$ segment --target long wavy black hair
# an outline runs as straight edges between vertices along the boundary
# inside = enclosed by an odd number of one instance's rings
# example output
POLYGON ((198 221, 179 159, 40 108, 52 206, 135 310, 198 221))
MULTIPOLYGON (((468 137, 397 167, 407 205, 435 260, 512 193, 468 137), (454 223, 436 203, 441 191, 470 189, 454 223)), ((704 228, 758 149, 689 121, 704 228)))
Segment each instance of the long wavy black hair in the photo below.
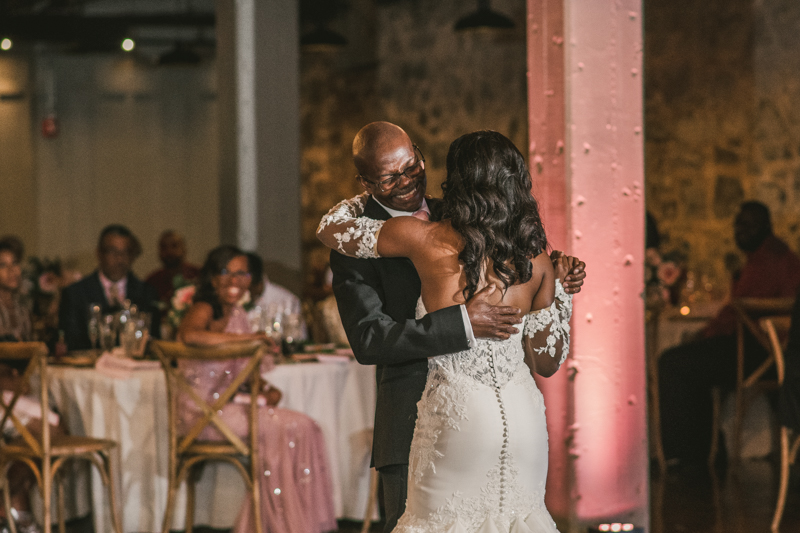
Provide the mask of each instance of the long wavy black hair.
POLYGON ((214 276, 221 274, 231 260, 240 256, 246 256, 245 252, 234 246, 230 245, 221 245, 210 251, 202 267, 197 284, 197 288, 192 302, 205 302, 211 305, 213 310, 213 317, 215 320, 220 319, 223 315, 222 307, 212 282, 214 276))
POLYGON ((478 131, 461 136, 450 145, 446 163, 447 177, 442 186, 444 192, 442 218, 449 219, 454 229, 463 237, 464 247, 458 256, 464 267, 467 282, 463 292, 466 299, 471 298, 477 290, 485 260, 491 259, 494 271, 504 285, 504 290, 516 283, 524 283, 530 280, 532 275, 531 259, 546 250, 547 242, 537 203, 531 192, 531 179, 522 155, 510 140, 496 131, 478 131))

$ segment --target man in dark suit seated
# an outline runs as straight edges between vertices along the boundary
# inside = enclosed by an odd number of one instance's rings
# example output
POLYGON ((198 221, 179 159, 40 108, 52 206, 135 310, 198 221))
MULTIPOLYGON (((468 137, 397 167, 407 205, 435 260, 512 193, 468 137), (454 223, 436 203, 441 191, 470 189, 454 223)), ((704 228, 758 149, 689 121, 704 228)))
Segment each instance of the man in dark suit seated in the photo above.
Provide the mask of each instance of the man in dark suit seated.
MULTIPOLYGON (((736 312, 729 302, 698 335, 697 339, 666 350, 658 360, 661 430, 664 453, 670 464, 704 462, 708 456, 711 441, 712 413, 711 389, 718 386, 726 393, 735 388, 737 368, 736 312)), ((731 300, 742 298, 777 298, 794 296, 800 286, 800 258, 781 240, 773 234, 769 209, 758 201, 743 202, 734 221, 734 239, 737 246, 748 257, 745 265, 734 277, 731 287, 731 300)), ((766 351, 751 333, 746 330, 744 338, 744 371, 746 375, 754 371, 764 360, 766 351)))
MULTIPOLYGON (((378 470, 386 520, 385 531, 390 532, 405 509, 409 455, 417 413, 416 403, 420 400, 426 383, 429 357, 466 350, 476 338, 507 338, 517 331, 519 309, 491 306, 485 300, 487 289, 480 291, 464 305, 451 306, 428 314, 420 320, 415 320, 416 303, 421 293, 421 282, 411 261, 406 258, 353 259, 332 251, 330 257, 334 291, 343 325, 356 358, 361 364, 376 365, 377 393, 372 458, 372 465, 378 470)), ((353 155, 362 185, 369 194, 363 216, 384 221, 396 215, 437 218, 437 199, 425 199, 426 185, 425 161, 421 151, 398 126, 383 121, 366 125, 357 135, 353 144, 353 155)), ((584 264, 570 257, 574 269, 564 282, 567 292, 578 292, 585 276, 584 264)))
POLYGON ((136 305, 139 311, 151 313, 151 336, 158 338, 160 331, 160 317, 158 307, 158 297, 155 289, 138 279, 131 271, 132 263, 141 254, 141 247, 138 240, 127 227, 115 224, 103 228, 98 241, 97 254, 99 266, 96 271, 64 289, 61 296, 59 312, 59 329, 63 331, 68 348, 72 350, 92 348, 88 332, 88 324, 90 305, 95 304, 100 306, 102 314, 114 313, 122 308, 123 302, 127 300, 136 305))

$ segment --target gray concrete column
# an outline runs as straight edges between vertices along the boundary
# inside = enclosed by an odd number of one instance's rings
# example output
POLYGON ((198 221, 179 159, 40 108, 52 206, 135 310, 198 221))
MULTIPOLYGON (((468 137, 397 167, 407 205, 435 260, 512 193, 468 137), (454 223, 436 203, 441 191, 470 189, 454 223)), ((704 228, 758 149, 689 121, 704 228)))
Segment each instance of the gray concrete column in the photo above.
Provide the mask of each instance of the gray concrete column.
POLYGON ((217 0, 217 56, 220 129, 220 237, 222 242, 234 243, 243 248, 258 251, 264 259, 271 279, 299 292, 301 282, 299 102, 299 66, 298 3, 294 0, 274 0, 267 2, 255 0, 217 0))

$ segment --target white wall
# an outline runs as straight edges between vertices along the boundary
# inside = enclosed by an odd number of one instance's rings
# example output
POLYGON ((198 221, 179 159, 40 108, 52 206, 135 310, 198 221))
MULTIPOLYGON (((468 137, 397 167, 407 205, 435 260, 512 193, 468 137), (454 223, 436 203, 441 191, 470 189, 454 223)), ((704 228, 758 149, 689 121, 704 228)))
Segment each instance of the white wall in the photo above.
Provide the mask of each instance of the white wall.
MULTIPOLYGON (((156 67, 135 61, 135 57, 118 54, 38 55, 34 61, 33 136, 37 217, 35 227, 38 243, 28 253, 61 258, 85 273, 95 268, 94 250, 98 233, 105 224, 120 223, 129 226, 142 242, 144 253, 133 268, 142 277, 158 266, 156 242, 161 231, 170 227, 186 234, 190 260, 199 263, 219 238, 216 92, 213 62, 190 67, 156 67), (44 139, 37 128, 47 110, 47 79, 54 79, 55 108, 61 131, 56 139, 44 139)), ((24 132, 29 126, 22 123, 16 129, 24 132)))

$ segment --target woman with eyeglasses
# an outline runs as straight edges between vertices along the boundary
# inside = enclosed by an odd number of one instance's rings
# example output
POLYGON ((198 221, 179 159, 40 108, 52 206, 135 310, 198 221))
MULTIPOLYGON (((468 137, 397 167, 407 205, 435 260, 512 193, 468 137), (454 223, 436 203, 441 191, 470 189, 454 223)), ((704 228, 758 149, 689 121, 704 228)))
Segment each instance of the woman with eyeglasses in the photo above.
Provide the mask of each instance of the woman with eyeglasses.
MULTIPOLYGON (((259 433, 258 470, 264 472, 260 479, 262 530, 277 533, 319 533, 336 529, 329 470, 324 441, 319 426, 305 414, 274 406, 280 401, 280 392, 264 384, 265 405, 259 408, 258 429, 259 433)), ((245 340, 259 340, 271 344, 265 333, 251 333, 246 311, 239 304, 252 282, 246 254, 236 247, 224 245, 211 251, 202 267, 193 303, 182 320, 178 332, 178 340, 190 344, 207 346, 245 340)), ((181 361, 180 369, 189 382, 196 384, 196 390, 208 401, 226 389, 245 361, 181 361)), ((222 410, 222 419, 241 436, 247 436, 249 405, 230 402, 222 410)), ((248 533, 255 530, 252 504, 246 500, 242 505, 233 530, 239 533, 248 533)), ((184 399, 180 409, 183 427, 189 429, 203 414, 193 402, 184 399)), ((208 425, 199 438, 209 440, 222 438, 216 429, 208 425)), ((274 365, 268 356, 262 366, 262 375, 274 365)))

